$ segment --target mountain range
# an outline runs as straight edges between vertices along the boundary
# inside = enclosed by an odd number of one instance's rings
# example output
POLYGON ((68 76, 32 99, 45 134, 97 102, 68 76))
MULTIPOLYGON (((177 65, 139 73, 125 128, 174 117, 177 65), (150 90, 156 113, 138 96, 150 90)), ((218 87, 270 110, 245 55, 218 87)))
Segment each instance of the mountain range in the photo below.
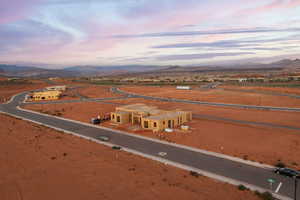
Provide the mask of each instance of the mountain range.
POLYGON ((251 69, 255 70, 270 69, 300 69, 300 59, 291 60, 289 59, 286 59, 267 64, 256 63, 236 64, 229 66, 175 66, 135 65, 105 66, 76 66, 68 67, 61 69, 47 69, 39 67, 31 67, 27 66, 15 65, 0 64, 0 76, 15 77, 37 77, 41 78, 56 77, 68 77, 91 76, 98 76, 121 75, 131 74, 152 73, 156 74, 163 73, 172 73, 191 72, 220 71, 237 70, 246 71, 251 69))

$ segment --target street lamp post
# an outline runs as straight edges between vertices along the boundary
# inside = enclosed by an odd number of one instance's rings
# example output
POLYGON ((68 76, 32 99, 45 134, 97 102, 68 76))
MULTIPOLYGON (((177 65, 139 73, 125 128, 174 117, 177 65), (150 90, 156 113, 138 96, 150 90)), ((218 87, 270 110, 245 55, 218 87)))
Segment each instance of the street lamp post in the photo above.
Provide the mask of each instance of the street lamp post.
POLYGON ((298 178, 300 178, 300 176, 298 175, 294 177, 294 182, 295 180, 294 185, 294 200, 297 200, 297 190, 298 178))

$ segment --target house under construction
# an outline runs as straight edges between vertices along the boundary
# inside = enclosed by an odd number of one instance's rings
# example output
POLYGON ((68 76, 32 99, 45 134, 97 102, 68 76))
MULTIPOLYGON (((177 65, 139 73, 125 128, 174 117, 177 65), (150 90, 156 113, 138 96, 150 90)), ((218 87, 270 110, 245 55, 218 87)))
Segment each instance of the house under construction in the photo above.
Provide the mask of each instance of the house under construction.
POLYGON ((156 131, 161 131, 167 128, 174 128, 179 126, 186 122, 192 120, 192 112, 178 110, 170 111, 161 110, 154 106, 148 106, 144 104, 132 104, 130 105, 122 106, 116 108, 116 111, 111 113, 111 120, 116 123, 124 124, 128 123, 140 125, 142 128, 151 130, 156 131))
POLYGON ((56 100, 60 98, 62 92, 60 91, 43 91, 41 92, 35 92, 33 93, 28 97, 32 100, 56 100))

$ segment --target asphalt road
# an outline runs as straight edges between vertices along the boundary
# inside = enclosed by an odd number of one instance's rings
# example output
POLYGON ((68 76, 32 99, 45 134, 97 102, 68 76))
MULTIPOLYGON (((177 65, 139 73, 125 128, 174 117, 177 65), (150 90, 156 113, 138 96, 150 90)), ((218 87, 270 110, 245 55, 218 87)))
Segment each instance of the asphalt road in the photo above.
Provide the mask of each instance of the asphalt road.
POLYGON ((123 91, 118 88, 112 88, 111 90, 116 93, 126 95, 130 97, 141 98, 147 99, 150 100, 155 100, 171 102, 185 103, 203 105, 215 106, 224 107, 228 107, 239 108, 248 109, 265 110, 284 111, 289 111, 300 112, 300 108, 281 107, 263 106, 248 105, 236 104, 215 103, 211 102, 194 101, 190 100, 179 99, 169 98, 155 97, 143 95, 135 94, 123 91))
POLYGON ((123 97, 115 97, 99 98, 82 98, 78 99, 62 100, 45 101, 35 102, 28 102, 22 103, 27 105, 34 104, 45 104, 43 105, 50 104, 59 104, 70 103, 87 102, 100 102, 112 100, 127 99, 128 97, 127 96, 123 97))
POLYGON ((235 89, 221 88, 217 88, 220 90, 231 91, 235 92, 252 93, 256 93, 269 95, 276 96, 281 96, 293 98, 300 99, 300 95, 292 94, 281 93, 277 92, 265 91, 256 90, 246 89, 235 89))
MULTIPOLYGON (((17 109, 16 107, 23 101, 25 95, 24 93, 20 95, 17 95, 11 103, 0 105, 0 111, 50 126, 62 129, 67 131, 71 131, 80 135, 92 138, 96 138, 100 136, 107 136, 111 138, 110 143, 124 147, 146 155, 149 155, 160 158, 159 152, 165 152, 166 154, 163 158, 181 165, 190 167, 232 179, 237 181, 246 183, 267 190, 271 188, 267 180, 271 178, 277 181, 273 184, 273 192, 281 181, 282 185, 277 194, 292 198, 294 189, 294 182, 292 178, 285 177, 273 173, 271 169, 267 168, 257 167, 243 163, 199 152, 191 149, 170 144, 163 142, 148 139, 126 134, 116 131, 102 129, 77 122, 65 120, 61 118, 34 113, 17 109)), ((297 191, 300 197, 300 186, 297 191)), ((274 151, 276 150, 274 146, 274 151)))
POLYGON ((235 123, 245 125, 255 126, 259 126, 273 128, 279 128, 293 130, 300 131, 300 127, 296 127, 292 126, 275 124, 271 123, 261 122, 247 121, 243 120, 239 120, 228 118, 221 117, 209 115, 201 114, 193 114, 193 118, 203 119, 210 120, 227 122, 231 123, 235 123))

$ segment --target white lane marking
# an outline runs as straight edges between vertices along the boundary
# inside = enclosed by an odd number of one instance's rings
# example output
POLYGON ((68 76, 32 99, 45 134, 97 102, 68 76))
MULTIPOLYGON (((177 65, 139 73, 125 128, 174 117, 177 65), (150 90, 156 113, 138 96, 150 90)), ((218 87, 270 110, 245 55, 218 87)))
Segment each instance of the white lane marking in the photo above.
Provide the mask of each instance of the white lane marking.
POLYGON ((165 152, 159 152, 158 155, 162 156, 166 156, 168 154, 165 152))
POLYGON ((282 184, 282 182, 280 182, 277 187, 275 191, 275 193, 278 193, 280 188, 281 188, 282 184))

